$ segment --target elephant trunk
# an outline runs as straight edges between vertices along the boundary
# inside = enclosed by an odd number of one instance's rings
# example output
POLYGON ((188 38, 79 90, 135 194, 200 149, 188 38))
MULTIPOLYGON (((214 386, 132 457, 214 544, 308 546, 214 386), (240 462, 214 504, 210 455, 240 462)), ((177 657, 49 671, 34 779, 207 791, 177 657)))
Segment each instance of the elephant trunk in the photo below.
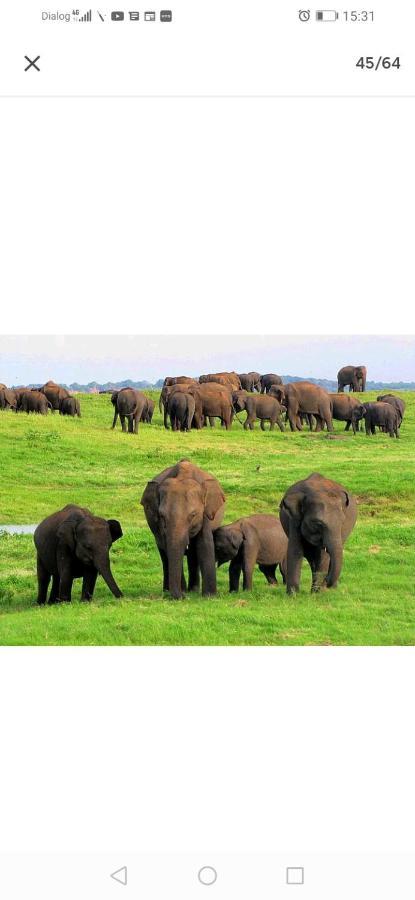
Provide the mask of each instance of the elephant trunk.
POLYGON ((188 541, 184 538, 179 538, 174 534, 167 534, 167 538, 166 542, 167 546, 168 568, 169 578, 169 591, 173 599, 179 599, 183 596, 185 588, 183 574, 183 564, 185 551, 188 541))
POLYGON ((106 556, 100 556, 95 563, 97 569, 99 573, 104 579, 107 585, 115 597, 118 598, 122 597, 122 593, 117 584, 112 574, 108 557, 106 556))
POLYGON ((330 557, 330 563, 326 582, 328 587, 336 587, 341 572, 343 560, 343 543, 340 535, 338 535, 334 538, 330 537, 326 542, 326 549, 330 557))

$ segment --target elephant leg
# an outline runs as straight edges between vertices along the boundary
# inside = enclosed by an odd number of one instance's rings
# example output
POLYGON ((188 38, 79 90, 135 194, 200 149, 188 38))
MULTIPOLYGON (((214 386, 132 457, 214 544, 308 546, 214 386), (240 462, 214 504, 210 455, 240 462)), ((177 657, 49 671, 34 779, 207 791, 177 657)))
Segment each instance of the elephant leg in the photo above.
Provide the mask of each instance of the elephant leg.
POLYGON ((324 583, 328 572, 330 562, 330 558, 327 552, 323 549, 307 545, 304 550, 304 554, 310 566, 312 575, 311 593, 320 591, 325 585, 324 583))
MULTIPOLYGON (((315 419, 316 417, 316 424, 315 431, 317 432, 321 432, 323 429, 323 422, 322 417, 316 414, 315 419)), ((309 429, 312 430, 312 428, 309 429)))
POLYGON ((276 572, 276 565, 263 565, 259 564, 258 568, 264 575, 268 583, 272 585, 277 585, 276 572))
POLYGON ((282 421, 281 416, 278 416, 277 421, 276 419, 279 428, 281 432, 284 432, 284 425, 282 421))
MULTIPOLYGON (((351 426, 352 425, 353 425, 352 420, 347 420, 346 424, 345 431, 349 431, 351 426)), ((353 432, 355 433, 355 429, 353 426, 353 432)))
POLYGON ((189 578, 188 591, 194 591, 199 590, 200 586, 200 570, 196 546, 194 540, 191 540, 188 548, 187 554, 189 578))
POLYGON ((39 605, 43 605, 46 603, 47 595, 50 579, 50 575, 39 558, 37 560, 37 568, 38 590, 37 602, 39 605))
POLYGON ((243 590, 252 590, 253 574, 256 562, 256 549, 245 542, 243 546, 243 561, 242 565, 243 579, 243 590))
POLYGON ((260 427, 262 431, 265 431, 265 420, 261 418, 260 421, 260 427))
POLYGON ((159 552, 162 563, 163 571, 163 592, 169 592, 169 573, 168 558, 166 552, 160 547, 158 547, 159 552))
POLYGON ((168 420, 168 411, 166 403, 164 406, 164 411, 163 418, 164 426, 167 430, 169 429, 168 420))
POLYGON ((270 429, 268 430, 273 431, 275 428, 275 419, 270 419, 270 429))
POLYGON ((122 429, 123 432, 127 432, 127 427, 125 419, 125 416, 122 414, 120 414, 120 418, 122 429))
POLYGON ((83 578, 81 600, 85 601, 92 600, 93 595, 98 574, 97 570, 90 570, 83 578))
POLYGON ((202 595, 216 594, 216 565, 213 536, 209 521, 204 519, 203 526, 201 530, 195 538, 196 550, 202 578, 202 595))
POLYGON ((239 592, 239 583, 242 567, 242 563, 240 559, 236 558, 231 561, 229 568, 229 592, 239 592))
POLYGON ((292 594, 299 591, 301 574, 301 568, 304 555, 304 548, 296 525, 292 522, 290 522, 287 556, 287 593, 292 594))
POLYGON ((118 417, 118 411, 116 407, 115 409, 114 416, 112 425, 112 429, 114 429, 116 425, 118 417))
POLYGON ((49 597, 49 604, 53 604, 57 602, 59 595, 59 576, 54 575, 52 579, 52 584, 51 591, 49 597))
POLYGON ((71 570, 70 565, 66 565, 61 569, 60 573, 59 596, 59 600, 67 602, 71 602, 71 594, 73 582, 73 578, 71 570))

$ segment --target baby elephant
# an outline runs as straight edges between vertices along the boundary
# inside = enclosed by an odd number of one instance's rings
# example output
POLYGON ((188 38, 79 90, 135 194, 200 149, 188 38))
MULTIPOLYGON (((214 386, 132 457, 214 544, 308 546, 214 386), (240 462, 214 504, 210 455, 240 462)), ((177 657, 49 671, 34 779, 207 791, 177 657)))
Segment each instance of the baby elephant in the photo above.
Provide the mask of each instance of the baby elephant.
POLYGON ((42 521, 35 530, 34 541, 37 552, 38 604, 46 603, 49 583, 52 576, 52 586, 48 602, 70 601, 73 579, 83 577, 82 593, 81 600, 92 600, 97 576, 101 574, 114 596, 120 598, 122 594, 111 573, 109 551, 112 543, 122 537, 121 523, 113 519, 108 520, 94 516, 89 510, 75 505, 68 505, 42 521))
POLYGON ((270 515, 254 515, 242 518, 231 524, 220 527, 214 532, 215 556, 218 566, 230 561, 229 574, 229 591, 238 591, 241 570, 243 574, 243 590, 252 590, 253 567, 257 564, 269 584, 277 584, 276 569, 278 565, 285 584, 286 559, 288 540, 277 517, 270 515))
POLYGON ((261 429, 265 430, 264 422, 268 420, 270 423, 270 430, 273 430, 276 423, 282 432, 285 429, 281 420, 282 408, 280 402, 274 397, 267 394, 249 394, 243 390, 233 392, 232 397, 232 404, 234 412, 247 410, 247 417, 244 423, 244 430, 253 430, 255 421, 260 418, 261 429))
POLYGON ((66 397, 60 400, 59 405, 59 409, 60 415, 68 415, 74 417, 76 416, 81 417, 80 404, 78 398, 72 396, 66 397))

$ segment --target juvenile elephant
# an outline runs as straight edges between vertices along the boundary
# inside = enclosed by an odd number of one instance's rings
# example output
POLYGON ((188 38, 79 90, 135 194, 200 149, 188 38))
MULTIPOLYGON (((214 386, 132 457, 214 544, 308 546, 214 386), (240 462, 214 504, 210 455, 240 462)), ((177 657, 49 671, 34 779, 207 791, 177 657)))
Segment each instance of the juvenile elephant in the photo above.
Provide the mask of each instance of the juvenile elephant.
POLYGON ((4 410, 11 409, 15 411, 17 410, 17 396, 15 391, 7 388, 0 388, 0 409, 4 410))
POLYGON ((362 406, 361 402, 352 395, 343 393, 329 394, 331 401, 333 419, 347 422, 345 431, 352 427, 354 435, 358 429, 359 431, 359 419, 353 416, 354 410, 358 411, 362 406))
POLYGON ((307 479, 297 482, 288 489, 280 503, 280 520, 288 539, 287 566, 287 593, 291 594, 299 590, 302 560, 306 558, 310 566, 312 574, 312 592, 316 592, 323 586, 336 588, 341 571, 343 560, 343 546, 355 524, 357 516, 357 505, 355 499, 342 485, 328 479, 317 473, 313 473, 307 479))
POLYGON ((365 392, 366 388, 367 370, 365 366, 353 366, 349 365, 340 369, 337 375, 338 385, 338 392, 340 393, 344 392, 344 387, 349 385, 349 391, 361 392, 365 392))
POLYGON ((173 392, 170 396, 167 402, 167 409, 170 419, 171 427, 173 431, 188 431, 192 428, 192 423, 195 412, 195 398, 190 393, 180 392, 173 392))
POLYGON ((50 408, 52 410, 52 405, 45 395, 39 391, 27 390, 22 393, 18 402, 18 409, 27 413, 36 413, 44 415, 48 414, 50 408))
POLYGON ((396 409, 398 413, 398 428, 402 423, 402 422, 406 406, 405 401, 395 395, 389 394, 377 396, 377 402, 384 402, 388 403, 396 409))
POLYGON ((188 591, 196 590, 199 586, 200 571, 202 579, 202 591, 203 595, 216 593, 216 576, 213 532, 221 523, 224 511, 225 498, 219 482, 208 473, 193 465, 189 460, 185 459, 163 471, 148 483, 141 500, 148 524, 154 535, 163 565, 163 590, 169 591, 174 600, 183 597, 186 586, 183 569, 184 556, 187 555, 189 579, 188 591))
POLYGON ((315 415, 317 422, 316 429, 319 430, 326 425, 329 432, 333 432, 332 414, 330 396, 326 390, 310 382, 304 381, 284 385, 285 401, 289 423, 292 431, 301 430, 300 415, 305 414, 308 416, 315 415))
POLYGON ((109 557, 109 552, 111 545, 123 535, 120 523, 113 519, 108 520, 95 516, 87 509, 71 504, 49 516, 40 523, 33 534, 37 553, 38 604, 46 604, 49 582, 52 577, 52 585, 48 603, 71 600, 72 583, 75 578, 83 577, 82 592, 82 600, 92 599, 98 573, 102 576, 114 596, 120 598, 122 594, 112 575, 109 557))
POLYGON ((66 415, 74 417, 81 417, 80 403, 78 398, 71 396, 63 398, 60 402, 59 409, 60 415, 66 415))
POLYGON ((253 430, 255 421, 260 418, 261 430, 265 430, 264 421, 270 421, 270 430, 273 430, 277 423, 280 430, 284 432, 284 426, 281 419, 282 407, 276 398, 269 395, 257 395, 249 394, 244 391, 238 391, 233 393, 232 398, 233 408, 235 412, 246 410, 247 416, 243 426, 245 430, 253 430))
POLYGON ((394 437, 399 438, 399 414, 397 409, 392 405, 386 402, 364 403, 361 411, 358 411, 354 414, 364 418, 365 424, 366 435, 370 436, 376 433, 376 426, 388 434, 392 438, 394 437))
POLYGON ((72 397, 68 390, 53 382, 49 381, 38 390, 44 394, 50 403, 53 411, 59 410, 60 402, 64 399, 72 397))
POLYGON ((251 372, 247 373, 243 373, 238 376, 241 384, 241 388, 249 392, 260 391, 261 389, 260 374, 256 372, 251 372))
POLYGON ((218 566, 230 561, 229 574, 229 591, 238 591, 241 571, 243 575, 243 590, 252 590, 253 572, 256 564, 269 584, 277 585, 276 569, 278 565, 285 583, 288 540, 278 518, 274 516, 260 514, 242 518, 231 524, 219 527, 214 533, 215 556, 218 566))
POLYGON ((128 388, 113 392, 111 398, 111 402, 115 408, 112 429, 116 426, 118 415, 120 418, 123 433, 127 431, 127 421, 128 423, 128 432, 137 434, 139 424, 147 407, 147 398, 142 392, 135 389, 128 388))
POLYGON ((283 383, 282 378, 278 375, 273 373, 269 373, 261 376, 260 380, 261 388, 261 393, 269 393, 270 389, 272 385, 282 385, 283 383))
POLYGON ((147 424, 151 424, 154 412, 155 407, 155 403, 152 398, 146 397, 147 402, 143 412, 142 417, 142 421, 147 424))

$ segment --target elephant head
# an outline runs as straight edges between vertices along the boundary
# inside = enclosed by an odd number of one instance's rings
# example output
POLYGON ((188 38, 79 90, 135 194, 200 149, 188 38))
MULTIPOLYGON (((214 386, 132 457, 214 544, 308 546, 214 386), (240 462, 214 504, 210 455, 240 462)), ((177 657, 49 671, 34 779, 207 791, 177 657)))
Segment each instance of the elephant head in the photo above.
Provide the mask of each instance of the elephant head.
POLYGON ((345 513, 350 501, 348 492, 342 489, 322 490, 317 487, 313 489, 288 491, 281 503, 281 522, 289 538, 289 561, 292 553, 305 542, 313 547, 326 550, 330 559, 329 569, 326 581, 328 587, 336 586, 341 570, 343 559, 343 538, 342 530, 345 523, 345 513))
POLYGON ((218 567, 236 557, 243 541, 243 535, 242 530, 233 526, 222 526, 215 530, 214 535, 215 556, 218 567))
POLYGON ((243 411, 246 407, 247 393, 245 390, 237 390, 232 392, 232 406, 235 413, 243 411))
POLYGON ((122 593, 114 579, 110 568, 109 551, 112 543, 119 539, 123 534, 121 526, 118 520, 112 519, 107 520, 96 516, 75 513, 66 519, 57 532, 58 542, 58 552, 69 552, 74 556, 85 566, 95 568, 104 579, 107 585, 115 597, 120 598, 122 593))
POLYGON ((214 552, 212 530, 219 525, 222 517, 225 498, 218 482, 207 473, 193 465, 187 460, 183 460, 175 466, 163 472, 147 485, 141 501, 149 525, 155 536, 160 550, 167 557, 168 567, 168 588, 174 598, 182 597, 182 572, 184 555, 189 547, 190 542, 196 539, 196 552, 202 572, 202 586, 204 593, 214 593, 216 589, 214 552))

